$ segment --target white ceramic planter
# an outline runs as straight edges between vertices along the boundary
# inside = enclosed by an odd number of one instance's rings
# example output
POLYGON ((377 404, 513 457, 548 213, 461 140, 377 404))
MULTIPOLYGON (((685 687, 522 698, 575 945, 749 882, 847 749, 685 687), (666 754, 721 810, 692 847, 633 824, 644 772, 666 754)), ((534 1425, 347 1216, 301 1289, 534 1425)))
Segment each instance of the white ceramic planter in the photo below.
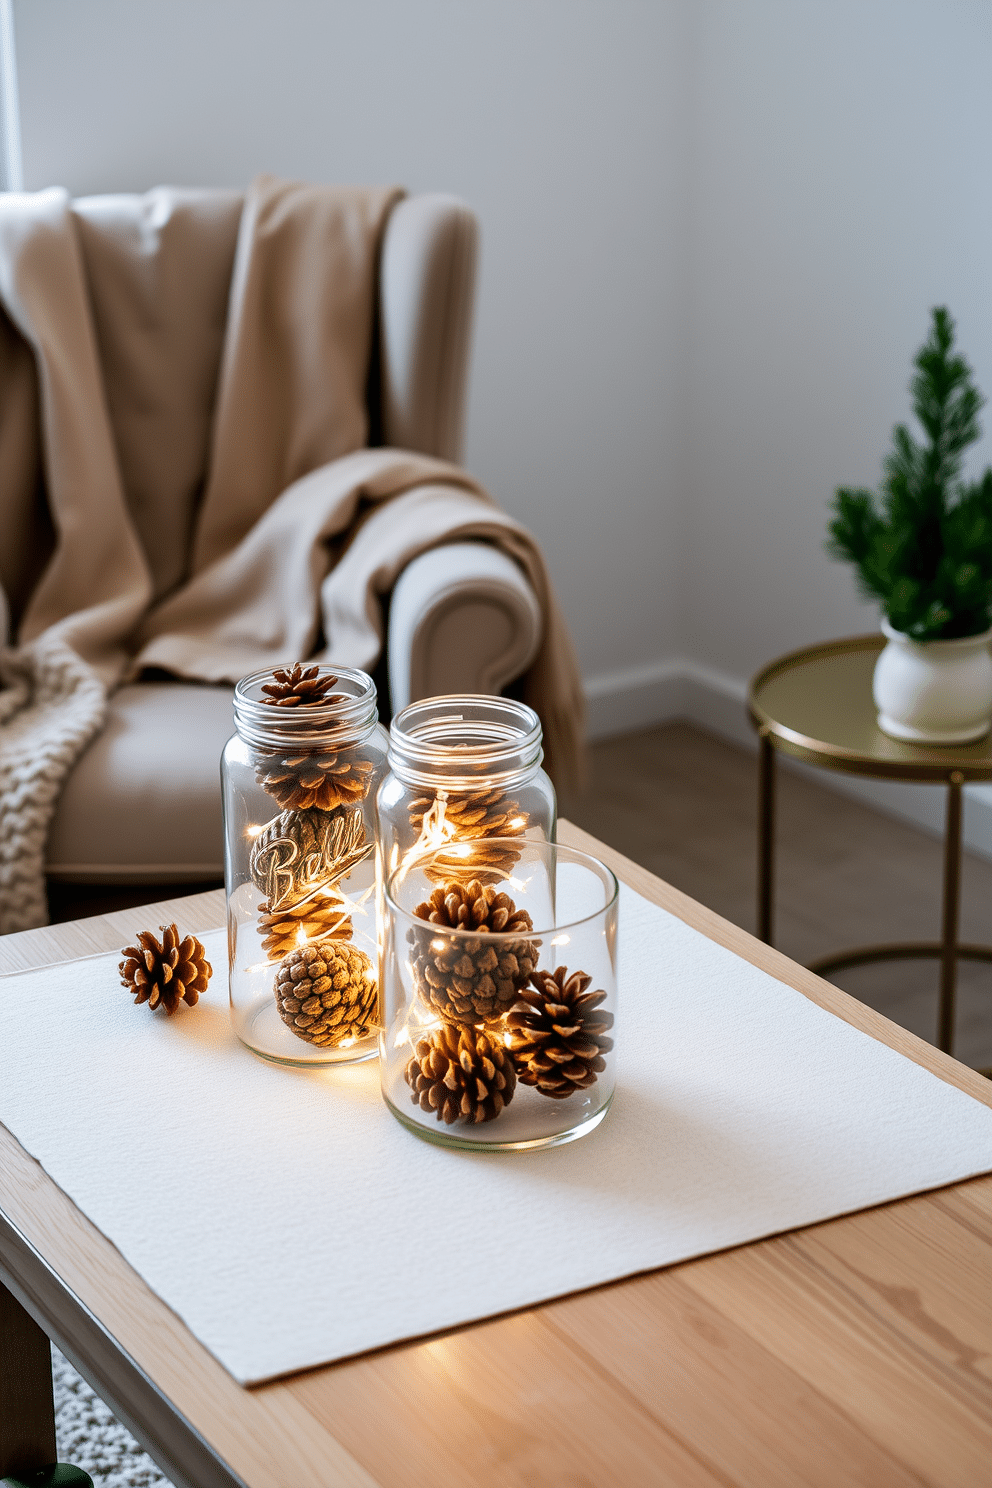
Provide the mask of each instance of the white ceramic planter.
POLYGON ((980 635, 951 640, 916 641, 895 629, 883 618, 881 629, 889 641, 877 661, 872 682, 879 727, 891 737, 908 742, 943 744, 974 742, 988 733, 992 719, 992 656, 989 649, 992 629, 980 635))

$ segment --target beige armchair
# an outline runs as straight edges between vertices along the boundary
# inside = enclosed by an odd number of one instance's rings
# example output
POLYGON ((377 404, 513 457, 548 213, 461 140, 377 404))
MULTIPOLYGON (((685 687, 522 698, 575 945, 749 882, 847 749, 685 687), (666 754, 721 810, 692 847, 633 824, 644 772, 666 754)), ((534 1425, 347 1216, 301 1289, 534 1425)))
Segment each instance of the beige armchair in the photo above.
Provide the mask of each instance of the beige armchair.
MULTIPOLYGON (((108 724, 79 758, 61 794, 49 837, 47 869, 50 880, 81 884, 140 884, 215 881, 224 873, 218 760, 233 727, 231 687, 143 679, 112 694, 108 724)), ((375 348, 368 388, 371 441, 458 461, 461 451, 477 242, 476 221, 466 207, 448 196, 424 195, 403 199, 390 214, 381 255, 375 348)), ((379 671, 381 703, 386 714, 419 697, 441 692, 500 691, 529 666, 541 638, 541 612, 526 578, 512 559, 485 544, 461 542, 423 554, 408 565, 395 586, 389 613, 386 650, 379 671)), ((84 230, 107 219, 121 198, 87 198, 73 204, 84 230)), ((230 254, 217 257, 217 274, 229 273, 242 198, 231 192, 229 218, 230 254)), ((193 511, 178 514, 171 531, 189 533, 193 511)))

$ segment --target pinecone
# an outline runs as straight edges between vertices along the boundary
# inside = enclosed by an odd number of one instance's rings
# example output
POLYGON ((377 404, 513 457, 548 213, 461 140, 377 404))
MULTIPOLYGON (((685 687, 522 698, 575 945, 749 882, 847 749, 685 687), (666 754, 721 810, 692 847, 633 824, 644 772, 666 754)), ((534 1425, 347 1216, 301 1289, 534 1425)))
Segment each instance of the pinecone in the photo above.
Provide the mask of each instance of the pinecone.
POLYGON ((279 966, 274 987, 278 1010, 283 1020, 297 1036, 320 1047, 338 1046, 347 1039, 356 1040, 370 1033, 376 1024, 377 984, 371 959, 358 948, 339 941, 326 940, 317 945, 307 945, 288 954, 279 966))
POLYGON ((412 1101, 448 1125, 461 1121, 474 1124, 494 1120, 513 1097, 517 1078, 511 1058, 498 1040, 480 1030, 445 1026, 417 1042, 415 1053, 406 1067, 405 1077, 413 1092, 412 1101))
POLYGON ((262 947, 270 961, 280 961, 292 951, 310 943, 330 939, 342 941, 352 940, 353 928, 342 901, 333 895, 318 893, 291 906, 272 910, 269 901, 263 901, 259 908, 259 922, 263 935, 262 947))
POLYGON ((153 1011, 161 1004, 171 1016, 183 999, 190 1007, 196 1004, 200 994, 206 990, 213 969, 205 957, 205 947, 195 936, 188 935, 181 942, 176 924, 160 926, 162 933, 161 944, 151 931, 138 932, 138 945, 125 947, 121 953, 124 958, 119 964, 122 985, 134 995, 136 1006, 147 1002, 153 1011))
POLYGON ((478 842, 480 838, 520 836, 527 828, 528 817, 517 802, 498 789, 483 789, 469 793, 425 795, 415 798, 409 805, 411 824, 426 845, 473 841, 473 850, 470 859, 461 860, 456 856, 442 861, 436 870, 427 870, 434 880, 467 875, 480 876, 487 882, 496 882, 510 871, 519 859, 519 854, 507 846, 486 848, 478 842))
POLYGON ((301 811, 319 810, 329 812, 363 799, 367 795, 374 766, 372 761, 356 756, 352 744, 338 748, 325 744, 311 750, 299 745, 285 752, 264 756, 256 768, 256 780, 284 808, 301 811))
POLYGON ((249 865, 253 881, 268 900, 267 910, 271 913, 309 896, 317 889, 340 879, 372 850, 372 844, 367 841, 362 811, 355 809, 349 812, 285 811, 268 823, 258 834, 252 846, 249 865))
POLYGON ((512 899, 475 879, 465 886, 454 879, 435 889, 428 900, 414 907, 414 915, 436 927, 473 931, 472 937, 448 936, 435 930, 411 928, 407 936, 413 947, 411 962, 417 992, 437 1015, 447 1022, 470 1025, 496 1020, 514 1003, 537 963, 540 943, 524 940, 492 942, 491 935, 520 935, 533 929, 531 917, 525 910, 518 910, 512 899))
POLYGON ((603 1056, 613 1047, 613 1040, 605 1035, 615 1021, 610 1013, 597 1010, 607 995, 603 991, 586 992, 592 977, 579 970, 569 975, 567 967, 560 967, 552 974, 541 970, 531 974, 532 986, 524 990, 505 1018, 506 1046, 512 1052, 519 1080, 551 1098, 563 1099, 594 1084, 598 1074, 606 1068, 603 1056))
POLYGON ((262 686, 261 691, 269 695, 261 700, 270 705, 281 707, 293 707, 323 705, 336 700, 340 695, 335 695, 331 690, 339 679, 330 672, 320 676, 321 667, 317 665, 305 668, 298 662, 292 669, 278 668, 273 671, 273 682, 262 686))

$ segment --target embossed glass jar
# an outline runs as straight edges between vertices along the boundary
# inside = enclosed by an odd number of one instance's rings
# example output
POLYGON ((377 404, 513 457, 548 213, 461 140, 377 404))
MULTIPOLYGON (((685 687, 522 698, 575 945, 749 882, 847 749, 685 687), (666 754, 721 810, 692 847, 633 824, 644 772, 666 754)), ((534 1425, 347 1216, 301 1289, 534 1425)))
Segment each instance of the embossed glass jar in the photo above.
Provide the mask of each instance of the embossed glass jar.
POLYGON ((617 984, 618 883, 611 871, 595 858, 559 844, 517 839, 515 864, 496 882, 446 880, 448 849, 408 859, 391 874, 386 885, 381 966, 382 1019, 380 1073, 383 1097, 396 1118, 425 1139, 453 1147, 494 1151, 523 1150, 565 1143, 593 1130, 605 1117, 614 1094, 617 984))
POLYGON ((495 847, 485 839, 553 841, 556 834, 556 799, 553 785, 543 769, 542 728, 535 711, 519 701, 486 695, 450 695, 430 698, 407 706, 391 723, 389 747, 389 772, 377 796, 380 897, 387 877, 409 857, 444 848, 449 871, 492 882, 513 867, 517 850, 512 840, 495 847))
POLYGON ((259 1056, 289 1065, 341 1063, 372 1057, 376 1050, 378 1011, 374 800, 386 768, 387 735, 378 721, 375 685, 364 671, 315 665, 253 673, 237 684, 234 707, 237 731, 224 750, 222 765, 226 850, 231 1015, 237 1036, 259 1056))

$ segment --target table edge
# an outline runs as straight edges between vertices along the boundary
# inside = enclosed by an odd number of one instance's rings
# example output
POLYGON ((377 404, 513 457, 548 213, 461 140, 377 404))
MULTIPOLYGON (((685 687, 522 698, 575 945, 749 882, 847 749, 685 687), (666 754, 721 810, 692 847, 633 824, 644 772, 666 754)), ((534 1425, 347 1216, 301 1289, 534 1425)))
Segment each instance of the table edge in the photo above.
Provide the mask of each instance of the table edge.
POLYGON ((948 759, 941 762, 920 760, 874 760, 858 751, 828 743, 791 728, 777 720, 759 701, 759 690, 776 676, 798 665, 830 657, 865 651, 881 652, 887 642, 880 633, 821 642, 786 653, 765 664, 749 681, 746 702, 749 720, 761 737, 769 739, 779 751, 799 760, 837 772, 870 778, 900 780, 917 783, 946 783, 952 771, 960 773, 965 783, 986 783, 992 780, 992 758, 980 765, 964 760, 948 759))

